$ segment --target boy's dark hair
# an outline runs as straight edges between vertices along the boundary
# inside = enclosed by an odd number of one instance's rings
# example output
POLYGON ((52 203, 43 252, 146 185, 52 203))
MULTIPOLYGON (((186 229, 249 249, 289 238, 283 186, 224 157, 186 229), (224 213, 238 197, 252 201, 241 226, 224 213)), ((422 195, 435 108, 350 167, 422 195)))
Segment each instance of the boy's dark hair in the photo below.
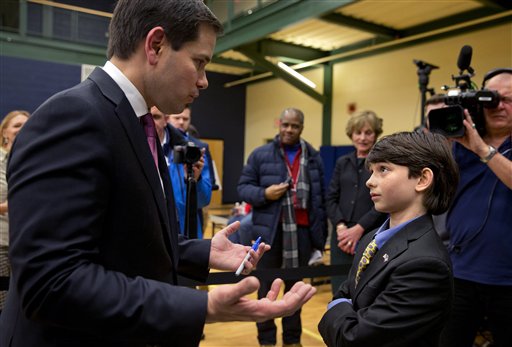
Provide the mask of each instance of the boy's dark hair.
POLYGON ((422 132, 401 132, 386 136, 376 143, 370 152, 366 159, 366 165, 382 162, 386 162, 402 166, 408 167, 409 171, 409 177, 419 177, 424 168, 430 168, 434 174, 433 183, 425 192, 423 204, 430 214, 440 214, 447 211, 454 197, 457 187, 459 179, 458 167, 453 158, 451 150, 449 145, 445 138, 439 134, 422 132))
POLYGON ((211 26, 217 34, 222 34, 222 25, 202 0, 119 0, 114 10, 112 19, 109 28, 109 37, 107 57, 109 59, 115 56, 123 60, 128 59, 135 51, 137 47, 151 29, 157 26, 163 27, 166 37, 170 42, 173 50, 179 50, 184 43, 197 40, 199 25, 204 24, 211 26))

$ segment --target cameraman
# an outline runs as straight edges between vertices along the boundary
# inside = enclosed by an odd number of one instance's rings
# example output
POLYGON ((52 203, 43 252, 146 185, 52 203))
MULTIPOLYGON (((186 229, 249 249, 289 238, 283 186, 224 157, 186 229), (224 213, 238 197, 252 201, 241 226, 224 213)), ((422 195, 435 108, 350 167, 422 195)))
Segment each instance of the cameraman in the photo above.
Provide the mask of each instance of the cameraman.
POLYGON ((511 142, 512 126, 512 69, 497 69, 489 72, 484 76, 483 87, 499 92, 500 101, 497 107, 483 110, 483 128, 478 132, 473 121, 466 110, 466 118, 464 122, 465 136, 454 139, 454 155, 460 170, 460 181, 456 197, 447 217, 447 227, 451 235, 449 249, 453 265, 455 292, 455 298, 451 316, 441 337, 440 347, 471 347, 477 332, 482 325, 492 333, 494 340, 493 346, 510 346, 512 339, 512 267, 512 209, 512 146, 511 142))
MULTIPOLYGON (((189 139, 186 133, 181 131, 168 122, 172 116, 164 114, 154 106, 151 111, 168 165, 170 177, 172 182, 174 196, 179 222, 181 235, 185 233, 185 228, 187 192, 187 164, 175 163, 173 158, 174 154, 172 148, 178 145, 182 146, 186 144, 189 139)), ((195 203, 197 209, 201 209, 210 203, 212 188, 210 177, 210 173, 204 158, 204 149, 201 150, 203 154, 198 161, 192 164, 193 175, 196 182, 196 190, 195 203)), ((197 212, 197 238, 202 238, 202 231, 201 218, 197 212)))

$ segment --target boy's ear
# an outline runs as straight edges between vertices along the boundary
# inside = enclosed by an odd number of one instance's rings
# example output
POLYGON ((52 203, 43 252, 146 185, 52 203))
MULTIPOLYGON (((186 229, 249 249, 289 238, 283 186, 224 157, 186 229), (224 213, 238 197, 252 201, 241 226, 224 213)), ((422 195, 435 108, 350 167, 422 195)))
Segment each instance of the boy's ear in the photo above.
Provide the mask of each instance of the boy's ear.
POLYGON ((421 174, 418 179, 416 186, 416 191, 418 192, 422 192, 424 191, 433 184, 434 175, 432 170, 429 168, 423 168, 421 174))

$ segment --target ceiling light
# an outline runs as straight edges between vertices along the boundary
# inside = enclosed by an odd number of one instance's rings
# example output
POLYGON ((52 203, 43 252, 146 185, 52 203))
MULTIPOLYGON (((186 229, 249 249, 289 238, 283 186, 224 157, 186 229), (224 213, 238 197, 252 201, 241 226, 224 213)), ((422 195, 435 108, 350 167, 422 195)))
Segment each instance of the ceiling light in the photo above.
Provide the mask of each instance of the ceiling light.
POLYGON ((278 62, 277 64, 280 68, 309 86, 314 89, 316 88, 316 84, 296 71, 291 68, 287 65, 282 62, 278 62))

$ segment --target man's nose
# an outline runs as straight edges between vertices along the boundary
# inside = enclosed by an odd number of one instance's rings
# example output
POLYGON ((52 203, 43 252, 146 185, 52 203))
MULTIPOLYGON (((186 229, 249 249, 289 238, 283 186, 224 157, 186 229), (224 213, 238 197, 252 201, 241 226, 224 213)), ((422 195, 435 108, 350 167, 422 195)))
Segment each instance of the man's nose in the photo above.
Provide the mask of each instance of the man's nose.
POLYGON ((209 84, 207 79, 206 72, 203 72, 199 78, 197 82, 197 87, 202 90, 205 89, 207 89, 209 84))

